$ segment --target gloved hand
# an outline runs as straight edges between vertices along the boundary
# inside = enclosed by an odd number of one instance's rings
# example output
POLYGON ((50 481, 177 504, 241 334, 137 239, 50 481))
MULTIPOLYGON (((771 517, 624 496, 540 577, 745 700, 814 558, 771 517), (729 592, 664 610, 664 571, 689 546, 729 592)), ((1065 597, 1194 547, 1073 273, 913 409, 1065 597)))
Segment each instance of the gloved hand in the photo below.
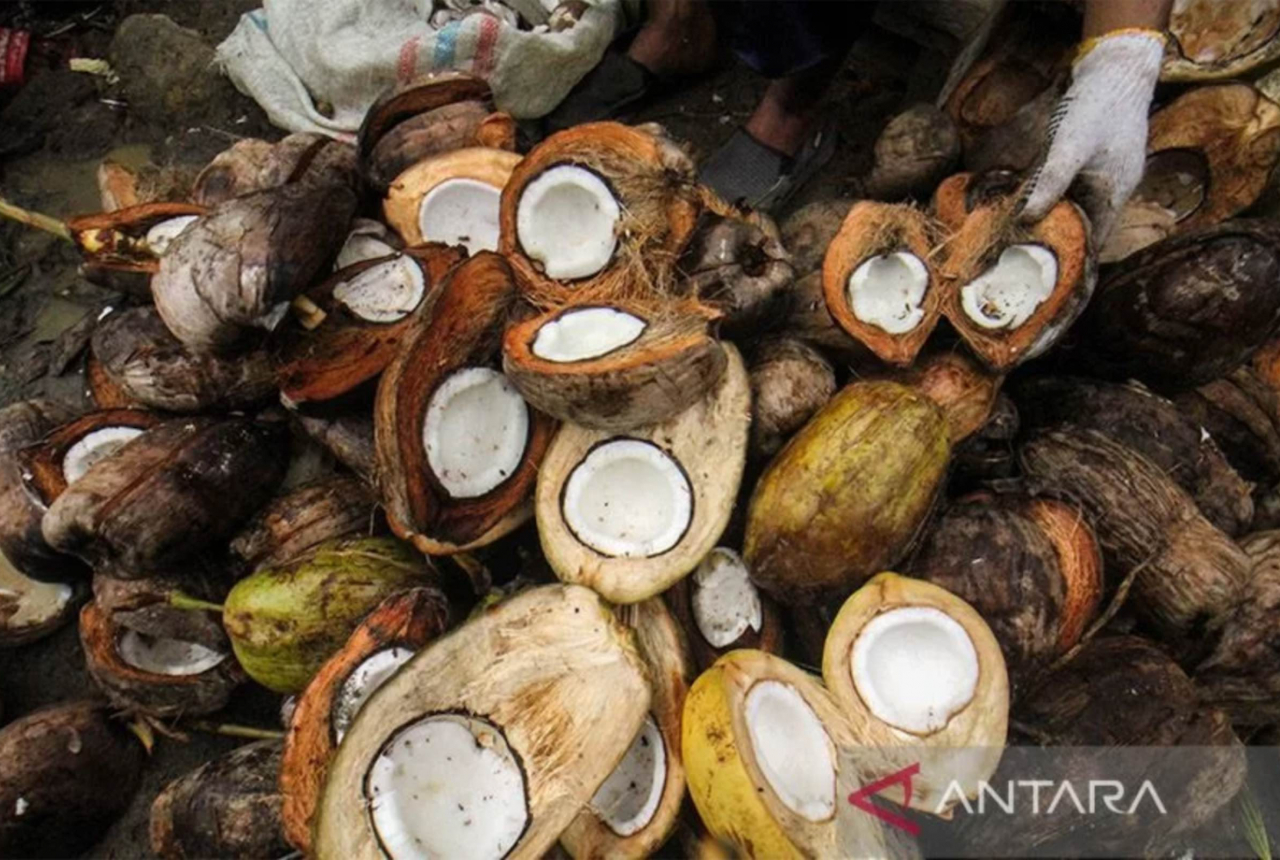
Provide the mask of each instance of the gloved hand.
POLYGON ((1050 121, 1047 153, 1026 187, 1022 219, 1031 222, 1041 219, 1063 195, 1074 180, 1079 180, 1079 202, 1090 218, 1096 247, 1100 247, 1113 227, 1120 210, 1141 179, 1144 170, 1148 127, 1148 112, 1161 67, 1165 36, 1156 30, 1126 29, 1103 35, 1085 44, 1073 67, 1072 82, 1050 121))

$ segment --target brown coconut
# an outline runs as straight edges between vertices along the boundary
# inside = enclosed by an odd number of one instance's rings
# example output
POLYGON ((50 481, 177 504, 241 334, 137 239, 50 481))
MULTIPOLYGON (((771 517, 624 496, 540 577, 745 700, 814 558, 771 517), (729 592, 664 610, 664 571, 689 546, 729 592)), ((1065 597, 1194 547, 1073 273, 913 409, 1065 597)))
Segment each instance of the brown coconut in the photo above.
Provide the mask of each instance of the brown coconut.
POLYGON ((87 264, 95 268, 124 272, 142 272, 152 274, 158 271, 160 257, 172 244, 178 234, 196 218, 207 213, 205 207, 186 203, 145 203, 123 209, 68 219, 67 225, 87 264))
POLYGON ((722 313, 721 331, 730 338, 776 327, 790 310, 795 272, 776 224, 763 213, 717 214, 707 210, 702 216, 679 263, 684 291, 722 313))
POLYGON ((707 554, 691 574, 676 582, 663 595, 671 611, 682 627, 697 670, 704 670, 725 654, 738 649, 751 649, 772 653, 781 653, 784 639, 784 624, 780 609, 772 599, 759 591, 751 581, 748 569, 738 553, 725 547, 717 547, 707 554))
POLYGON ((803 341, 788 337, 767 339, 752 355, 749 366, 752 396, 752 415, 750 451, 753 458, 762 459, 771 457, 779 451, 788 439, 831 399, 837 388, 834 369, 823 355, 803 341))
POLYGON ((272 142, 254 138, 246 138, 235 142, 230 148, 221 152, 196 176, 191 193, 191 199, 199 205, 210 207, 238 196, 263 189, 259 178, 272 150, 272 142))
POLYGON ((14 647, 38 640, 54 632, 73 617, 85 591, 80 583, 42 582, 29 578, 16 568, 4 555, 0 553, 0 648, 14 647))
POLYGON ((359 184, 356 149, 351 144, 318 132, 295 132, 274 143, 263 164, 258 179, 260 189, 273 189, 290 184, 313 187, 340 186, 357 191, 359 184))
POLYGON ((935 402, 945 414, 953 444, 961 443, 985 425, 992 414, 1004 377, 990 371, 964 353, 953 351, 936 351, 919 358, 914 367, 889 375, 893 380, 915 388, 935 402))
POLYGON ((1004 391, 1000 391, 993 401, 989 417, 976 431, 956 445, 952 460, 951 489, 961 493, 976 487, 989 487, 998 482, 1016 478, 1018 469, 1015 446, 1020 427, 1020 416, 1014 400, 1004 391))
POLYGON ((1214 80, 1244 76, 1280 57, 1280 9, 1270 3, 1224 3, 1213 0, 1181 0, 1173 5, 1169 22, 1170 45, 1161 74, 1161 81, 1180 82, 1214 80))
POLYGON ((140 402, 135 400, 125 393, 123 388, 110 378, 102 364, 91 351, 86 357, 84 372, 88 397, 98 409, 141 409, 146 407, 140 402))
POLYGON ((72 482, 101 460, 109 458, 119 449, 146 430, 164 422, 161 417, 153 413, 136 410, 109 410, 89 413, 50 432, 40 442, 22 449, 17 456, 23 470, 23 483, 45 509, 52 504, 72 482))
POLYGON ((27 400, 11 404, 0 411, 0 551, 20 574, 40 580, 67 580, 82 577, 86 571, 79 562, 56 551, 44 539, 40 526, 45 508, 27 491, 23 481, 23 470, 18 451, 38 441, 55 428, 71 420, 73 415, 66 407, 48 400, 27 400))
POLYGON ((926 199, 940 181, 955 169, 961 153, 960 137, 953 118, 933 104, 919 103, 891 117, 874 144, 874 164, 864 186, 865 193, 870 199, 894 201, 910 197, 926 199))
POLYGON ((1193 391, 1182 392, 1173 397, 1179 408, 1206 433, 1210 434, 1233 467, 1246 479, 1254 482, 1261 488, 1280 480, 1280 397, 1271 386, 1264 384, 1250 368, 1239 368, 1227 376, 1201 386, 1193 391))
POLYGON ((320 445, 338 461, 350 469, 369 485, 375 483, 376 461, 373 420, 370 416, 353 414, 317 417, 303 415, 295 416, 296 424, 306 436, 320 445))

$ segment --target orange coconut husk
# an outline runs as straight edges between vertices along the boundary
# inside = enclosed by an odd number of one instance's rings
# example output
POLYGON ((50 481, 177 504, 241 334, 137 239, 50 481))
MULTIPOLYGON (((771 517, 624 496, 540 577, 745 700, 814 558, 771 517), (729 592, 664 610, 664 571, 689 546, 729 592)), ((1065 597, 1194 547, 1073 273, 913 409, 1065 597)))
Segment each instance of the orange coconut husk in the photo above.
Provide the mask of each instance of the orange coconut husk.
POLYGON ((1080 510, 1064 502, 1046 498, 1035 498, 1024 505, 1024 512, 1050 541, 1055 549, 1065 586, 1058 641, 1059 652, 1064 653, 1076 644, 1096 615, 1101 603, 1103 584, 1101 552, 1096 536, 1080 510))
POLYGON ((990 417, 1004 377, 987 369, 965 354, 951 350, 932 353, 919 359, 914 367, 890 376, 894 380, 915 388, 933 400, 942 410, 947 422, 953 444, 957 444, 982 428, 990 417))
POLYGON ((1161 81, 1178 82, 1213 80, 1240 77, 1280 58, 1280 8, 1267 2, 1263 4, 1217 0, 1187 0, 1174 5, 1168 26, 1169 44, 1161 74, 1161 81))
POLYGON ((613 122, 584 124, 552 135, 528 153, 516 168, 503 192, 500 221, 500 249, 510 263, 523 296, 539 307, 550 308, 572 301, 608 301, 669 295, 675 288, 674 270, 678 258, 695 227, 702 202, 688 158, 667 137, 613 122), (619 240, 612 259, 601 272, 585 278, 562 281, 547 277, 521 248, 516 229, 518 203, 526 186, 546 170, 561 165, 576 165, 598 174, 617 198, 623 214, 617 228, 619 240))
POLYGON ((114 409, 89 413, 56 429, 38 443, 21 450, 18 454, 23 470, 23 483, 46 506, 51 505, 68 486, 63 467, 64 458, 75 444, 94 431, 112 427, 125 427, 146 430, 163 422, 163 418, 153 413, 135 409, 114 409))
POLYGON ((339 692, 350 675, 365 660, 377 652, 395 647, 419 650, 444 633, 449 627, 449 605, 443 594, 433 588, 419 587, 390 596, 370 612, 353 632, 343 647, 327 660, 298 697, 287 728, 280 771, 280 787, 283 798, 282 820, 285 836, 294 847, 305 853, 311 852, 311 825, 332 757, 337 748, 332 714, 339 692))
POLYGON ((156 202, 142 204, 112 211, 74 217, 65 222, 74 240, 84 256, 87 264, 100 268, 116 271, 156 273, 159 265, 158 257, 147 245, 145 236, 150 228, 169 219, 184 216, 201 216, 207 211, 204 207, 188 203, 156 202))
POLYGON ((410 246, 421 244, 432 238, 423 236, 419 222, 419 209, 424 198, 434 188, 447 180, 468 179, 488 185, 498 190, 503 189, 521 160, 517 154, 505 150, 482 147, 472 147, 443 153, 416 163, 395 177, 387 189, 383 205, 384 217, 390 227, 410 246))
POLYGON ((89 395, 95 405, 100 409, 143 409, 144 405, 130 397, 107 373, 100 360, 90 351, 86 359, 85 376, 89 395))

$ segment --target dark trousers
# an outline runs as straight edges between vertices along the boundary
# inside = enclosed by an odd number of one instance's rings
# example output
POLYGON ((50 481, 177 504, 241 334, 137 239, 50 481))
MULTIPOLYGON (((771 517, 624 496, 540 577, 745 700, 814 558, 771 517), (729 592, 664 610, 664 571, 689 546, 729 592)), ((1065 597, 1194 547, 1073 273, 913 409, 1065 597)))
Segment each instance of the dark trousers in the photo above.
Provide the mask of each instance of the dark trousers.
POLYGON ((723 43, 729 45, 743 62, 762 75, 772 79, 792 76, 825 62, 839 62, 868 23, 875 9, 875 0, 708 0, 723 43))

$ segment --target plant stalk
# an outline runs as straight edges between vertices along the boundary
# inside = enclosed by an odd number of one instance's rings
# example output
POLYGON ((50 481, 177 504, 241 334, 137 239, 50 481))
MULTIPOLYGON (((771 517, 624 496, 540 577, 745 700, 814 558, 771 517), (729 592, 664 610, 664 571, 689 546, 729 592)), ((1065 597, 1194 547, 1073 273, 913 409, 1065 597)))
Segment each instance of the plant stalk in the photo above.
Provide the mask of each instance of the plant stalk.
POLYGON ((210 611, 220 613, 224 611, 224 605, 196 598, 179 591, 173 591, 169 597, 169 604, 176 608, 197 611, 210 611))
POLYGON ((190 729, 210 734, 261 740, 273 740, 282 739, 286 733, 282 731, 225 723, 215 723, 207 721, 192 721, 184 725, 190 729))
POLYGON ((70 230, 63 221, 40 213, 24 209, 0 197, 0 217, 5 217, 28 226, 48 232, 74 244, 74 238, 70 230))

